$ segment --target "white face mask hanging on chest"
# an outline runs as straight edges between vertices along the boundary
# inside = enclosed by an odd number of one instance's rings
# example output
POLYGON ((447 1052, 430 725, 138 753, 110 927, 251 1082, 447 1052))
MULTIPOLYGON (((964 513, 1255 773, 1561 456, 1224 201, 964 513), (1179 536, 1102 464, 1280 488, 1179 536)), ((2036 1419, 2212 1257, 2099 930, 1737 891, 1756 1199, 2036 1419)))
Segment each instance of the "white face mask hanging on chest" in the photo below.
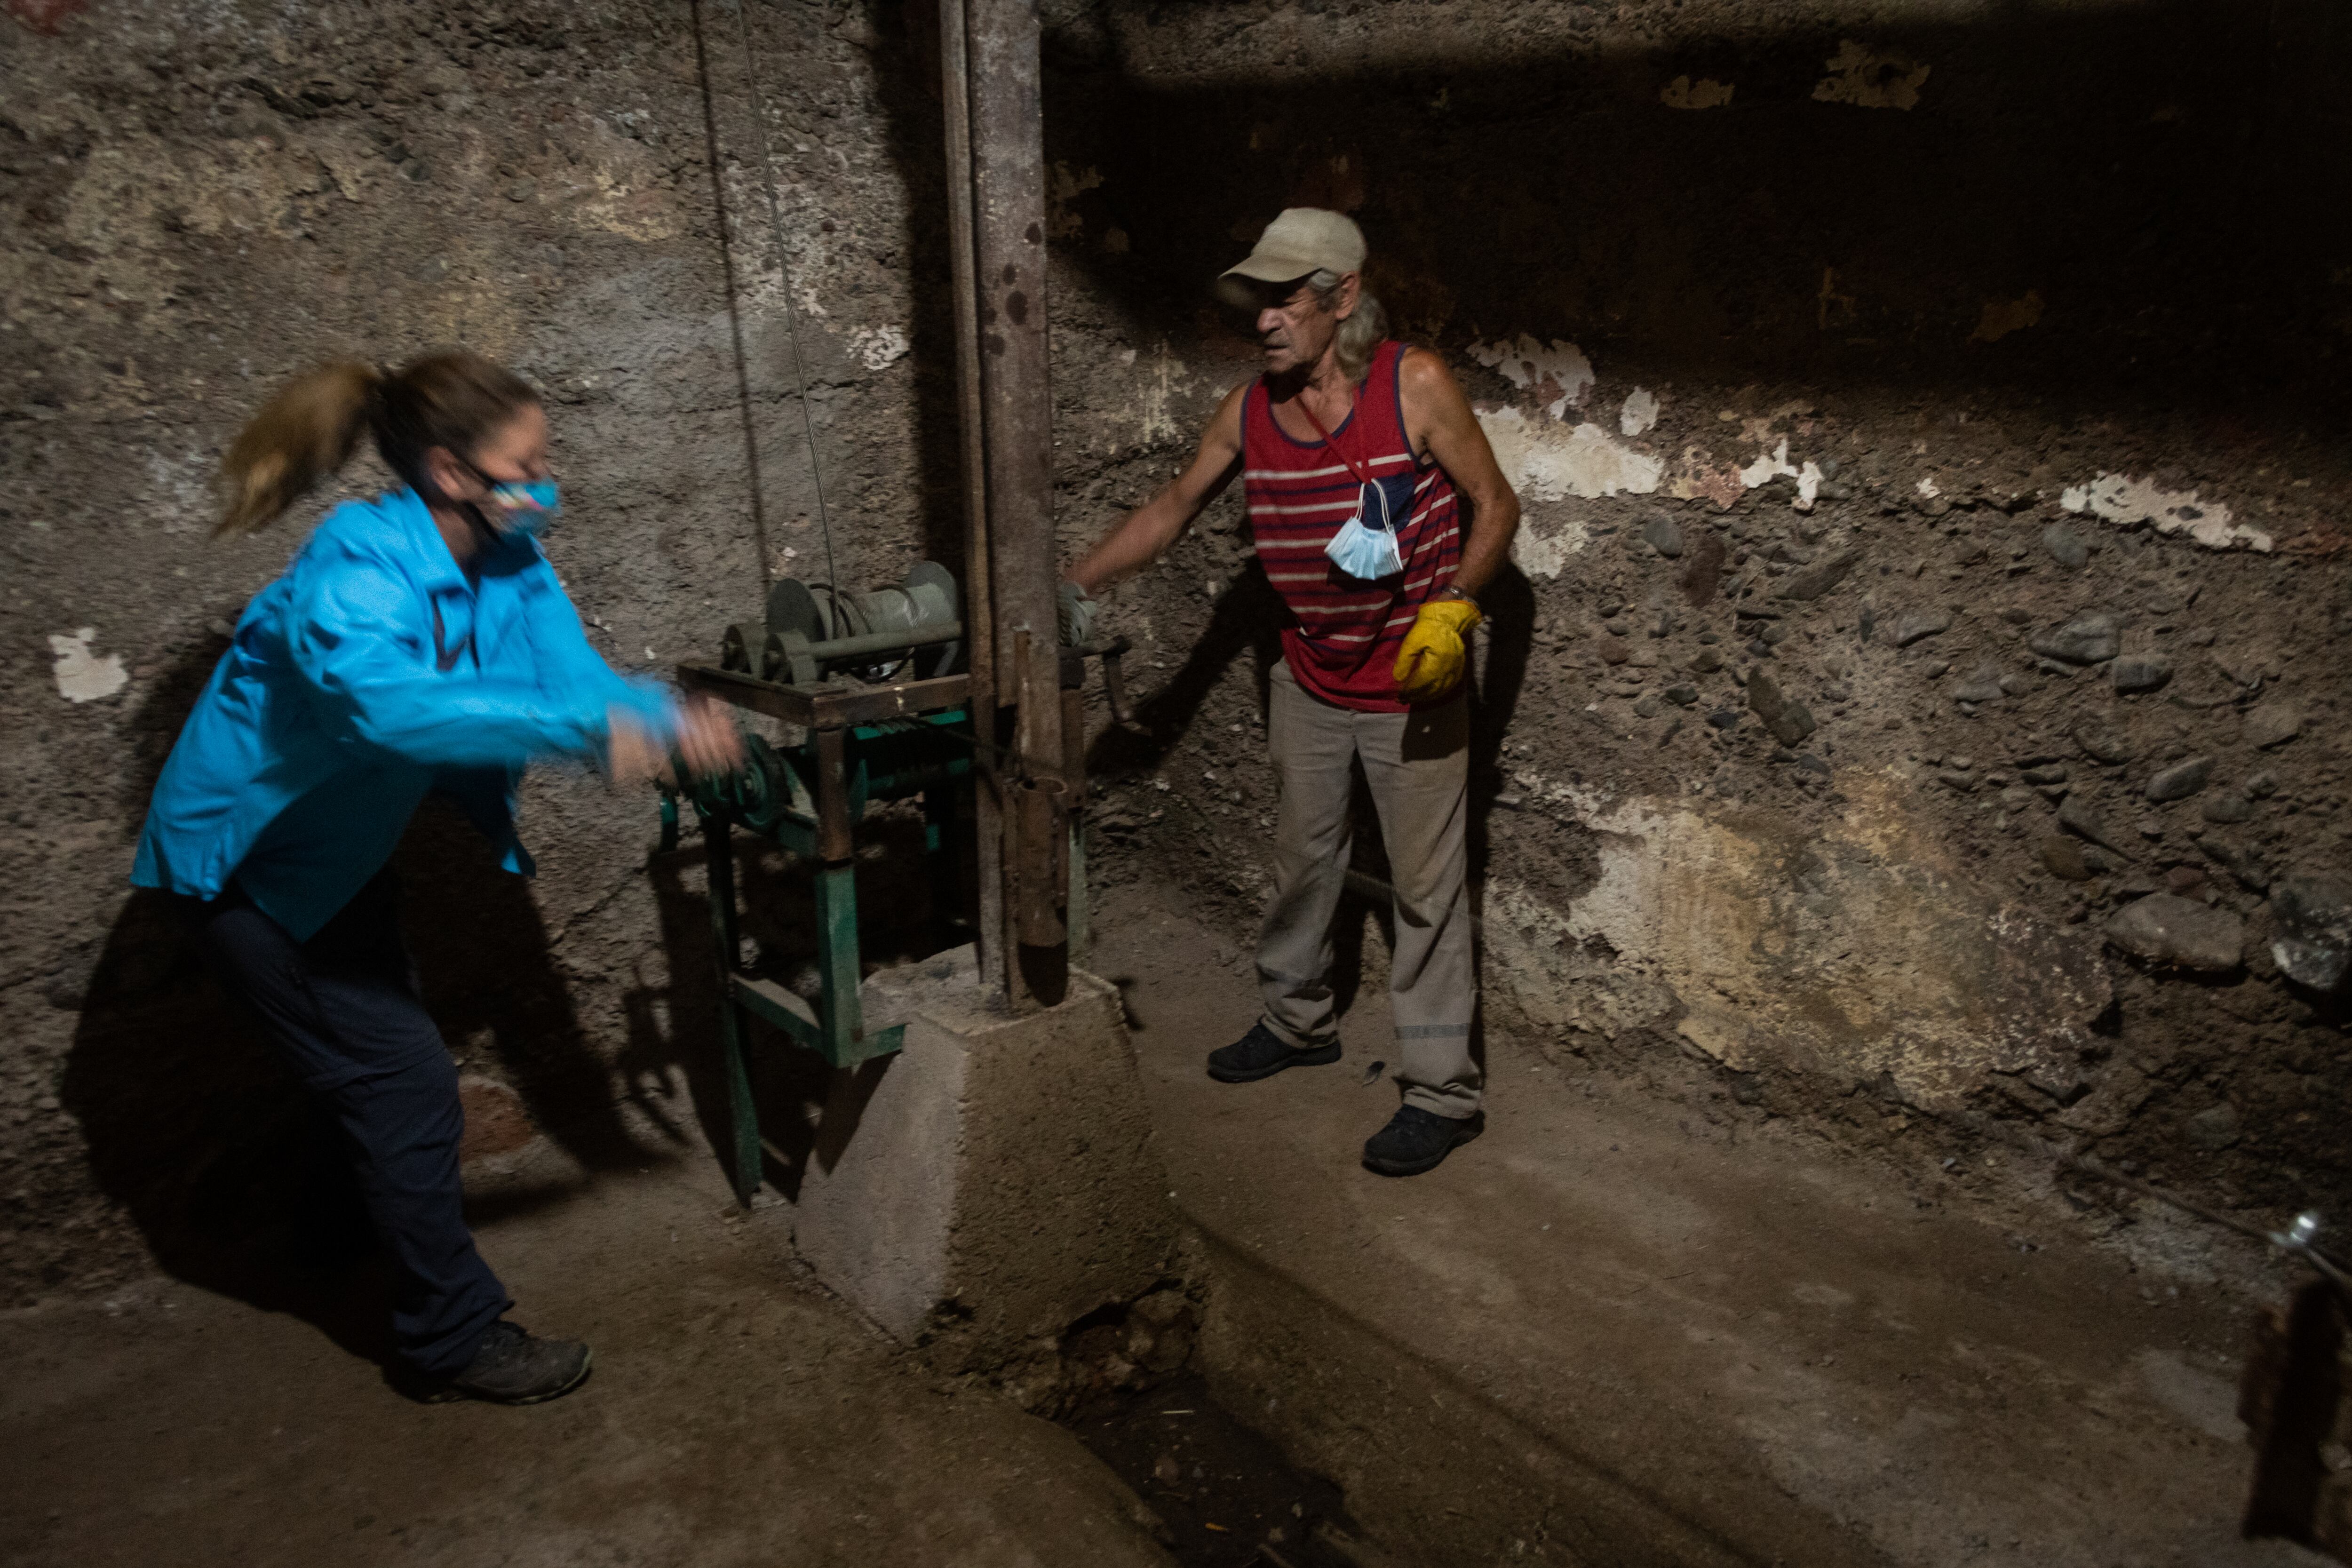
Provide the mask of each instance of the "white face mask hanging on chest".
POLYGON ((1380 481, 1372 479, 1362 465, 1348 455, 1302 395, 1298 406, 1323 439, 1326 450, 1339 457, 1360 484, 1355 512, 1326 546, 1325 554, 1347 575, 1368 583, 1400 573, 1404 569, 1397 527, 1409 517, 1415 481, 1410 473, 1380 481))
POLYGON ((1396 525, 1401 519, 1392 516, 1389 485, 1379 481, 1360 483, 1357 510, 1326 546, 1325 553, 1345 574, 1369 582, 1399 573, 1404 568, 1396 525))

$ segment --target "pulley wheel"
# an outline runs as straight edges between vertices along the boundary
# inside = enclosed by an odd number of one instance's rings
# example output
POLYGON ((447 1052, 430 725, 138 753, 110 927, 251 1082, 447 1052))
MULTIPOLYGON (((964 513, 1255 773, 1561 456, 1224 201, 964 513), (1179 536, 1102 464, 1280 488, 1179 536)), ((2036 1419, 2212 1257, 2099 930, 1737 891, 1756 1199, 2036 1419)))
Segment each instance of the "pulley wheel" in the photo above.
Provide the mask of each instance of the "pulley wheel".
POLYGON ((719 663, 723 669, 746 673, 757 679, 766 679, 761 660, 761 650, 768 637, 767 627, 751 623, 736 623, 728 626, 722 637, 719 663))
POLYGON ((783 578, 775 583, 769 592, 764 615, 766 628, 775 633, 794 632, 811 642, 825 640, 831 634, 826 625, 826 618, 810 585, 795 578, 783 578))

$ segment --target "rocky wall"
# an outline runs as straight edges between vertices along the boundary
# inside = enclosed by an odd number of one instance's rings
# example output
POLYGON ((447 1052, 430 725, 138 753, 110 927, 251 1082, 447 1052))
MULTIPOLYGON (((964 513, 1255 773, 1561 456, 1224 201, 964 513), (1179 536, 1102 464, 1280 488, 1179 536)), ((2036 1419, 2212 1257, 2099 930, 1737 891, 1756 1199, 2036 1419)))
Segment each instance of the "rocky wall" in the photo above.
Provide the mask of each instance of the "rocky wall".
MULTIPOLYGON (((2341 868, 2337 374, 2351 303, 2340 160, 2345 23, 2322 5, 1954 4, 1055 1, 1046 6, 1059 524, 1072 552, 1163 480, 1250 354, 1203 287, 1286 202, 1355 212, 1398 329, 1455 364, 1529 510, 1517 571, 1488 595, 1475 794, 1488 1026, 1744 1115, 1775 1114, 1939 1159, 1956 1114, 2012 1116, 2234 1201, 2342 1196, 2340 1010, 2272 958, 2284 877, 2341 868)), ((236 1289, 233 1251, 299 1144, 294 1103, 194 969, 163 910, 122 882, 147 788, 233 617, 315 516, 233 546, 205 540, 209 469, 238 423, 282 376, 338 352, 389 358, 456 339, 506 357, 549 389, 571 516, 551 547, 602 647, 641 668, 705 651, 771 571, 822 575, 824 512, 845 580, 887 580, 917 551, 953 561, 958 483, 929 12, 919 4, 599 4, 565 8, 342 3, 298 9, 12 0, 1 30, 0 500, 8 682, 0 691, 0 1177, 12 1297, 100 1282, 147 1258, 236 1289), (789 279, 770 223, 744 37, 757 57, 789 279), (811 484, 784 302, 793 303, 825 494, 811 484)), ((646 864, 649 805, 557 771, 527 792, 537 883, 499 878, 457 827, 428 814, 404 852, 423 978, 460 1057, 592 1173, 667 1155, 714 1111, 705 917, 691 857, 646 864)), ((1257 689, 1275 619, 1234 497, 1112 609, 1137 642, 1141 721, 1097 737, 1096 875, 1180 878, 1246 933, 1263 892, 1270 806, 1257 689)), ((760 951, 787 964, 804 933, 770 914, 760 951)), ((790 909, 785 870, 759 866, 758 902, 790 909)), ((1349 952, 1351 984, 1380 981, 1377 939, 1349 952)), ((878 955, 902 923, 886 897, 868 929, 878 955)), ((822 1093, 768 1065, 772 1096, 822 1093)))
MULTIPOLYGON (((1064 19, 1049 105, 1066 257, 1118 308, 1063 323, 1065 532, 1072 546, 1160 483, 1222 391, 1249 371, 1246 344, 1197 291, 1286 202, 1346 207, 1370 237, 1370 279, 1405 334, 1449 358, 1528 510, 1513 572, 1486 596, 1474 799, 1489 1059, 1529 1047, 1643 1078, 1723 1117, 1783 1116, 1945 1172, 1995 1118, 2240 1206, 2352 1198, 2342 1138, 2346 844, 2344 447, 2333 412, 2348 331, 2340 174, 2312 160, 2345 131, 2324 84, 2352 37, 2324 6, 2280 6, 2257 25, 2213 5, 1102 5, 1064 19)), ((1230 496, 1165 565, 1123 591, 1112 613, 1153 670, 1139 725, 1098 739, 1097 868, 1175 874, 1225 901, 1243 942, 1265 895, 1273 797, 1258 705, 1273 610, 1230 496)), ((1346 989, 1382 983, 1378 934, 1343 949, 1346 989)))

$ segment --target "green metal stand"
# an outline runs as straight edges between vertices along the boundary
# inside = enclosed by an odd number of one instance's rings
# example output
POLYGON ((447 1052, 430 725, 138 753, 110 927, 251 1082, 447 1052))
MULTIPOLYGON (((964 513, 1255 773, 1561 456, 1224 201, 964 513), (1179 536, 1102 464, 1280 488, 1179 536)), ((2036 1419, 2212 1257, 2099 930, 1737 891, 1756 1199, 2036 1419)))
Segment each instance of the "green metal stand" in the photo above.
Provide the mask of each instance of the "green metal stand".
MULTIPOLYGON (((804 743, 782 750, 748 736, 746 767, 739 775, 697 780, 689 795, 705 843, 720 1001, 720 1039, 730 1119, 732 1184, 747 1205, 761 1182, 763 1147, 749 1071, 750 1019, 757 1018, 836 1068, 848 1068, 902 1048, 904 1026, 866 1031, 858 994, 861 973, 853 831, 872 801, 923 796, 926 860, 938 888, 956 885, 961 796, 971 784, 970 721, 962 706, 855 720, 875 710, 875 693, 892 690, 961 702, 961 677, 893 689, 801 689, 761 681, 698 682, 717 695, 812 726, 804 743), (814 1003, 742 967, 733 835, 738 826, 814 864, 814 874, 819 992, 814 1003)), ((677 802, 664 800, 664 843, 677 844, 677 802)))

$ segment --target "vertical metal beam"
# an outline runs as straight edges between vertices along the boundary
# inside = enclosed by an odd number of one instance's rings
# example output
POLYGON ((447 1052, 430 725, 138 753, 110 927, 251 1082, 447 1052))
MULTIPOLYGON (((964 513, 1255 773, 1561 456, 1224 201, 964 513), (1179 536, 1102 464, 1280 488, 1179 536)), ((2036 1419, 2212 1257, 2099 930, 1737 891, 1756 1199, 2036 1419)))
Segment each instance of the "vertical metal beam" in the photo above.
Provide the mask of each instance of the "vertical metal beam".
POLYGON ((1080 689, 1071 686, 1060 691, 1064 747, 1064 778, 1067 792, 1067 852, 1066 858, 1067 886, 1066 921, 1068 956, 1072 962, 1084 962, 1090 942, 1084 824, 1086 817, 1085 721, 1084 694, 1080 689))
POLYGON ((999 727, 993 604, 979 338, 980 326, 973 211, 974 195, 966 0, 940 0, 942 90, 950 256, 957 331, 957 380, 966 520, 963 615, 971 671, 971 719, 978 740, 973 761, 980 970, 988 990, 1001 996, 1007 991, 1008 967, 1003 868, 1003 782, 994 750, 999 727))
POLYGON ((730 821, 723 816, 702 815, 700 824, 706 848, 706 870, 712 917, 717 967, 722 1065, 731 1132, 730 1179, 739 1200, 748 1206, 764 1178, 757 1109, 748 1072, 746 1020, 733 988, 740 960, 730 821))
MULTIPOLYGON (((967 157, 954 160, 954 91, 950 89, 950 188, 970 180, 974 330, 960 348, 978 363, 989 603, 967 615, 967 623, 988 620, 996 701, 1018 708, 1013 752, 1000 763, 1001 899, 1005 936, 987 972, 1002 974, 1013 1005, 1059 1001, 1066 973, 1064 752, 1055 623, 1056 553, 1053 515, 1053 447, 1046 310, 1041 37, 1036 0, 961 0, 961 17, 947 19, 960 0, 943 0, 943 44, 962 43, 967 157)), ((950 194, 951 222, 961 198, 950 194)))

